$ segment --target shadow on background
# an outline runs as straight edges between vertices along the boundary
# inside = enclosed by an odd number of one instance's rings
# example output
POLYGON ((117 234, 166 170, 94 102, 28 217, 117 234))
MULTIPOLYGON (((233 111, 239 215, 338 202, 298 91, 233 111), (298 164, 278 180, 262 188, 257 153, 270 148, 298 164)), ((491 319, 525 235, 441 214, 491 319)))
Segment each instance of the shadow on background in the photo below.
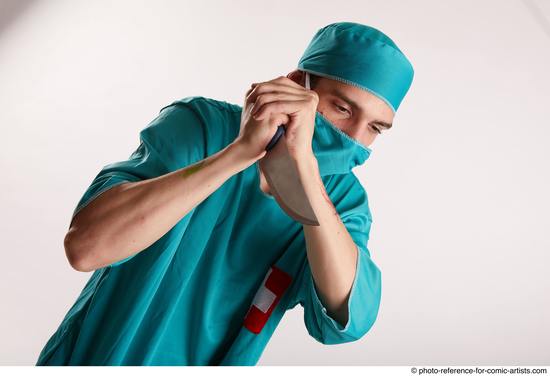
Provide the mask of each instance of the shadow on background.
POLYGON ((0 38, 3 32, 27 10, 36 0, 1 0, 0 3, 0 38))
POLYGON ((535 20, 546 34, 549 39, 550 37, 550 23, 546 16, 545 18, 544 12, 540 8, 535 1, 531 0, 523 0, 524 4, 535 20))

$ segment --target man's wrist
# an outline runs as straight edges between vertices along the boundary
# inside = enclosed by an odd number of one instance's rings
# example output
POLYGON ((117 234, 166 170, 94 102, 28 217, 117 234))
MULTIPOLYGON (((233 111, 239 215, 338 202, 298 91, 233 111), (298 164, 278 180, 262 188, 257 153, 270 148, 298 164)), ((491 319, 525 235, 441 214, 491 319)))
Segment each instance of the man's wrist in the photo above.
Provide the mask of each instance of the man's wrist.
POLYGON ((247 168, 251 165, 256 162, 257 158, 252 158, 244 146, 244 145, 238 142, 234 142, 229 144, 224 151, 229 157, 233 163, 232 163, 239 172, 247 168))

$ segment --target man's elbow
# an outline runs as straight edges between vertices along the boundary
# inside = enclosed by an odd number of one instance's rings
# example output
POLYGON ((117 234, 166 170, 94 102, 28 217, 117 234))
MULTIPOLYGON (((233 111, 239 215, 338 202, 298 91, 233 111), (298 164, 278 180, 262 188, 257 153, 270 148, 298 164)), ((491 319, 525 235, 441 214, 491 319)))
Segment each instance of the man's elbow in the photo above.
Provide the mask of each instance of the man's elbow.
POLYGON ((371 327, 370 326, 362 329, 358 329, 344 333, 339 333, 336 335, 329 335, 321 337, 318 341, 325 345, 335 345, 347 343, 355 342, 361 339, 369 332, 371 327))
POLYGON ((366 334, 370 332, 373 327, 376 320, 376 318, 373 319, 373 320, 365 324, 361 327, 358 327, 356 331, 352 334, 352 338, 351 341, 357 341, 363 338, 366 334))
POLYGON ((89 260, 89 256, 90 252, 89 247, 85 246, 85 242, 81 239, 83 238, 75 228, 71 227, 67 233, 64 239, 64 245, 65 253, 69 263, 73 269, 83 272, 89 272, 94 270, 90 265, 89 260))
POLYGON ((358 341, 371 331, 377 319, 378 313, 378 308, 374 311, 370 311, 367 315, 351 317, 347 320, 351 320, 348 326, 348 330, 342 331, 335 335, 329 335, 332 333, 329 333, 321 338, 321 343, 329 345, 336 344, 340 344, 358 341))

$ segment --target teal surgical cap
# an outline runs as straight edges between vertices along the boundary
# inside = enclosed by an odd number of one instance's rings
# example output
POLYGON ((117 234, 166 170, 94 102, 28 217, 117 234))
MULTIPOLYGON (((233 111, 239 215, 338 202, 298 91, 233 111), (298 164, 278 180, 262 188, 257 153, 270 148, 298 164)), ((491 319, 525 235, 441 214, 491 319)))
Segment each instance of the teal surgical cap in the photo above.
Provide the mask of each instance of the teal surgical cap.
POLYGON ((389 37, 379 30, 372 27, 361 24, 349 22, 338 22, 326 26, 318 30, 309 44, 299 62, 298 69, 313 74, 337 80, 363 89, 377 96, 387 103, 395 113, 411 85, 414 73, 412 65, 405 55, 389 37))

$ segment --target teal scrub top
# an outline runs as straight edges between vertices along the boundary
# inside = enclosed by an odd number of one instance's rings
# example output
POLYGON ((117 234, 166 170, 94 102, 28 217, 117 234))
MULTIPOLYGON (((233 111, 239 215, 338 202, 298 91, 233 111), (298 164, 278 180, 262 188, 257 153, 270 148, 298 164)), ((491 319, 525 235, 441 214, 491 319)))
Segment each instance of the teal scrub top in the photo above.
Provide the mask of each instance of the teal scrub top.
MULTIPOLYGON (((377 316, 381 297, 381 272, 371 258, 367 245, 372 219, 365 190, 351 170, 365 161, 372 151, 344 134, 317 111, 312 143, 326 190, 358 249, 357 267, 348 304, 349 320, 344 327, 329 315, 317 292, 308 261, 302 225, 288 216, 272 197, 261 191, 257 162, 234 175, 175 224, 173 228, 149 247, 127 258, 94 271, 82 291, 40 353, 36 365, 255 365, 285 312, 300 304, 307 333, 321 344, 338 344, 358 340, 371 328, 377 316)), ((74 210, 73 216, 101 193, 118 184, 154 178, 197 162, 219 151, 235 140, 239 132, 242 107, 222 101, 196 96, 178 100, 161 109, 160 114, 140 132, 140 144, 127 160, 106 165, 93 180, 74 210)))

